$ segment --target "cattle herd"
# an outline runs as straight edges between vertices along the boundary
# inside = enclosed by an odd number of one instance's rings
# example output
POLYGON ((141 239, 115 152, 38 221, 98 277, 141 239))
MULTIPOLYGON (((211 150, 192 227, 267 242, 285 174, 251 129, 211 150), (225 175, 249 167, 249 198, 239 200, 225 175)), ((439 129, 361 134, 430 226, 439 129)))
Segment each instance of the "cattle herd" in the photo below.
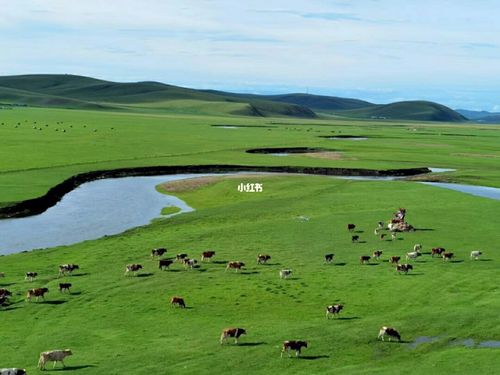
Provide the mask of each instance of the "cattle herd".
MULTIPOLYGON (((153 248, 150 253, 151 259, 158 261, 158 269, 167 271, 171 265, 177 262, 181 264, 188 270, 198 267, 196 258, 189 258, 188 254, 181 253, 172 258, 162 258, 167 252, 167 248, 153 248)), ((379 222, 374 233, 383 239, 385 235, 380 231, 389 230, 393 239, 397 236, 397 232, 414 231, 413 227, 404 221, 406 210, 400 209, 386 227, 383 222, 379 222)), ((70 349, 41 352, 39 358, 38 367, 43 371, 47 362, 54 362, 54 368, 57 362, 61 362, 64 368, 64 358, 73 354, 70 349)), ((301 340, 288 340, 283 342, 281 353, 281 357, 286 353, 290 358, 290 351, 294 351, 296 356, 300 355, 302 349, 307 347, 307 341, 301 340)), ((234 344, 238 344, 239 338, 248 332, 243 328, 224 328, 220 337, 220 344, 224 344, 229 338, 234 338, 234 344)), ((390 264, 395 265, 397 274, 406 274, 414 269, 411 263, 400 263, 402 256, 392 255, 386 260, 390 264)), ((384 326, 379 329, 378 339, 384 341, 385 337, 401 341, 401 334, 393 327, 384 326)), ((45 299, 45 294, 50 291, 47 287, 28 289, 25 300, 30 303, 34 297, 37 301, 45 299)), ((455 258, 455 253, 447 251, 441 247, 430 248, 430 255, 432 259, 437 255, 447 262, 455 258)), ((407 252, 404 256, 407 262, 416 261, 423 255, 423 245, 415 244, 412 251, 407 252)), ((359 259, 361 264, 368 264, 371 260, 382 261, 383 250, 376 250, 370 255, 361 255, 359 259)), ((326 306, 326 318, 338 316, 344 308, 344 304, 335 304, 326 306)), ((76 270, 81 268, 76 264, 64 264, 59 266, 59 276, 71 275, 76 270)), ((125 266, 125 276, 136 276, 143 268, 142 264, 133 263, 125 266)), ((229 261, 226 265, 225 271, 232 270, 238 272, 245 268, 245 263, 241 261, 229 261)), ((0 288, 0 307, 9 305, 9 299, 13 294, 5 288, 0 288)), ((25 369, 11 368, 0 369, 0 375, 26 375, 25 369)), ((171 307, 186 308, 185 298, 178 296, 172 296, 170 300, 171 307)), ((210 262, 217 253, 212 250, 208 250, 201 253, 201 262, 210 262)), ((258 254, 256 264, 265 265, 272 257, 268 254, 258 254)), ((39 276, 37 272, 30 271, 25 273, 25 280, 31 283, 39 276)), ((292 269, 281 269, 278 276, 282 279, 288 279, 292 274, 292 269)), ((59 291, 71 293, 72 283, 59 283, 59 291)), ((470 252, 470 259, 477 260, 483 254, 478 249, 470 252)), ((324 260, 326 264, 332 263, 335 258, 335 254, 329 253, 324 255, 324 260)), ((348 223, 347 229, 350 233, 356 229, 356 224, 348 223)), ((359 242, 361 236, 353 234, 352 239, 353 243, 359 242)), ((6 276, 0 271, 0 278, 6 276)))

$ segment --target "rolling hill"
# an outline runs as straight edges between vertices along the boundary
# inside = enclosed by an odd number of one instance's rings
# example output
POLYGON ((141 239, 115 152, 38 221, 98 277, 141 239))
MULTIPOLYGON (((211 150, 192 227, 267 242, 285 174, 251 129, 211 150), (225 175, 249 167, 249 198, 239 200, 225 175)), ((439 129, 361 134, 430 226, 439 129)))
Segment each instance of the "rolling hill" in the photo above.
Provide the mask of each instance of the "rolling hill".
POLYGON ((421 101, 398 102, 384 105, 380 105, 356 99, 306 94, 262 95, 242 94, 211 90, 198 90, 154 82, 117 83, 83 76, 42 74, 38 75, 0 76, 0 104, 21 105, 83 109, 95 109, 145 111, 161 111, 169 113, 178 113, 204 115, 232 115, 270 117, 316 118, 321 113, 349 118, 414 120, 425 121, 450 121, 455 122, 466 121, 466 118, 449 108, 433 102, 421 101))
POLYGON ((461 109, 454 110, 469 119, 476 122, 481 123, 492 124, 496 124, 500 123, 500 112, 476 111, 461 109))

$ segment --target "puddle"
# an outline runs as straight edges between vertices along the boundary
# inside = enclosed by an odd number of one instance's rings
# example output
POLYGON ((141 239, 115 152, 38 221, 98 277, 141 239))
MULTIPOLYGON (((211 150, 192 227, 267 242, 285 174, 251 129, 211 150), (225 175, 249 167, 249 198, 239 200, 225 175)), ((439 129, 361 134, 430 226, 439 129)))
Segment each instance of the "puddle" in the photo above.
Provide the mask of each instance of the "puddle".
POLYGON ((477 347, 480 348, 500 348, 500 341, 492 340, 488 340, 490 341, 484 341, 479 343, 477 347))
POLYGON ((456 171, 456 169, 442 168, 428 167, 432 173, 439 173, 448 172, 452 172, 456 171))
POLYGON ((427 343, 433 343, 439 340, 441 338, 438 336, 420 336, 422 337, 417 337, 413 342, 409 344, 409 347, 412 349, 416 349, 419 345, 427 343))
POLYGON ((291 154, 287 153, 272 153, 268 155, 279 156, 288 156, 291 154))

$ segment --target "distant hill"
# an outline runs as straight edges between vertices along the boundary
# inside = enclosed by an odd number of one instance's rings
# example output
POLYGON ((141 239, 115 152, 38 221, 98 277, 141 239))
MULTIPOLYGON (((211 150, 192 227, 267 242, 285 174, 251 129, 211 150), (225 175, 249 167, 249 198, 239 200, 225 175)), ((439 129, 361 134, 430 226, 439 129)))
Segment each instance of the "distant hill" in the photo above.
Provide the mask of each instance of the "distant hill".
POLYGON ((467 118, 473 121, 480 123, 490 123, 495 124, 500 123, 500 113, 498 112, 478 111, 474 111, 461 109, 454 110, 467 118))
POLYGON ((93 109, 135 110, 174 113, 209 115, 234 115, 268 117, 282 116, 300 118, 313 118, 321 114, 331 114, 347 118, 415 120, 424 121, 466 121, 465 117, 447 107, 433 102, 421 101, 398 102, 385 105, 379 105, 357 99, 305 94, 262 95, 242 94, 211 90, 198 90, 153 82, 117 83, 93 78, 73 75, 58 75, 43 74, 39 75, 0 76, 0 104, 11 104, 50 107, 93 109))

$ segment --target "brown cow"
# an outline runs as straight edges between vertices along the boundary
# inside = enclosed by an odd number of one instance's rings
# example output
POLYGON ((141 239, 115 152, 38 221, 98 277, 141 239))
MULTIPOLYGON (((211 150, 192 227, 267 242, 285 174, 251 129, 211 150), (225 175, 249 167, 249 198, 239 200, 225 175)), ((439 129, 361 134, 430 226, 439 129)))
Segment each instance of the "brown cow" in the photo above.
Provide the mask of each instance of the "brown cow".
POLYGON ((379 260, 381 256, 383 253, 383 251, 381 250, 377 250, 373 252, 372 257, 377 260, 379 260))
POLYGON ((177 306, 183 308, 187 307, 185 305, 184 299, 181 297, 175 296, 173 297, 172 297, 170 302, 171 304, 171 306, 177 306))
POLYGON ((160 257, 164 255, 167 251, 167 249, 165 248, 153 248, 151 252, 151 258, 158 257, 160 257))
POLYGON ((329 254, 326 254, 324 257, 325 263, 331 263, 333 261, 334 255, 333 253, 329 254))
POLYGON ((201 261, 203 261, 207 259, 210 260, 216 254, 215 251, 204 251, 201 256, 201 261))
POLYGON ((341 304, 335 304, 337 305, 333 305, 327 306, 326 311, 326 318, 328 319, 330 315, 333 315, 335 318, 335 315, 338 315, 343 308, 345 306, 341 304))
POLYGON ((296 357, 299 357, 301 350, 303 347, 307 348, 307 342, 305 341, 297 340, 290 340, 288 341, 284 341, 281 353, 281 358, 283 355, 283 353, 287 352, 288 356, 291 357, 290 352, 290 350, 294 350, 296 353, 296 357))
POLYGON ((169 268, 170 265, 173 264, 173 260, 169 259, 160 259, 159 262, 159 269, 161 270, 165 270, 165 268, 169 268))
POLYGON ((267 263, 267 261, 271 259, 271 256, 266 254, 259 254, 257 258, 257 263, 259 264, 263 264, 267 263))
POLYGON ((442 256, 444 261, 448 261, 453 258, 454 254, 455 253, 449 252, 445 252, 441 254, 443 255, 442 256))
POLYGON ((356 225, 354 224, 347 224, 347 227, 348 231, 352 232, 356 227, 356 225))
POLYGON ((391 264, 396 264, 400 261, 401 257, 399 256, 391 256, 389 261, 390 261, 391 264))
POLYGON ((369 256, 363 255, 365 256, 360 256, 360 260, 361 264, 365 264, 367 261, 368 263, 371 257, 369 256))
POLYGON ((226 271, 229 269, 235 269, 237 273, 239 269, 240 270, 242 270, 240 269, 246 265, 243 262, 239 261, 229 261, 226 267, 226 271))
POLYGON ((445 251, 445 249, 441 247, 436 247, 438 248, 432 248, 431 251, 431 256, 434 257, 434 255, 438 255, 441 256, 445 251))
POLYGON ((59 291, 61 292, 68 291, 70 294, 70 287, 73 285, 70 283, 59 283, 59 291))
POLYGON ((410 264, 398 264, 396 268, 396 269, 399 274, 402 272, 406 274, 407 274, 409 270, 413 270, 413 266, 410 264))
POLYGON ((227 338, 232 337, 235 339, 235 344, 238 344, 238 339, 239 339, 241 335, 246 334, 246 330, 242 328, 227 328, 222 331, 222 333, 220 337, 220 344, 222 345, 227 338))
POLYGON ((380 340, 381 338, 383 342, 384 340, 384 336, 388 335, 387 336, 389 337, 389 341, 391 341, 391 338, 395 338, 399 341, 401 341, 401 337, 398 331, 395 329, 391 327, 385 327, 385 326, 380 329, 378 337, 380 340))
POLYGON ((48 292, 48 288, 37 288, 33 289, 30 289, 27 293, 26 299, 30 302, 32 297, 36 297, 37 301, 38 301, 40 297, 43 299, 44 299, 44 294, 48 292))
POLYGON ((126 266, 125 275, 129 274, 131 271, 134 275, 135 276, 139 270, 143 268, 142 265, 138 264, 130 264, 126 266))
POLYGON ((31 282, 36 278, 38 274, 36 273, 38 272, 26 272, 25 280, 27 280, 31 282))

